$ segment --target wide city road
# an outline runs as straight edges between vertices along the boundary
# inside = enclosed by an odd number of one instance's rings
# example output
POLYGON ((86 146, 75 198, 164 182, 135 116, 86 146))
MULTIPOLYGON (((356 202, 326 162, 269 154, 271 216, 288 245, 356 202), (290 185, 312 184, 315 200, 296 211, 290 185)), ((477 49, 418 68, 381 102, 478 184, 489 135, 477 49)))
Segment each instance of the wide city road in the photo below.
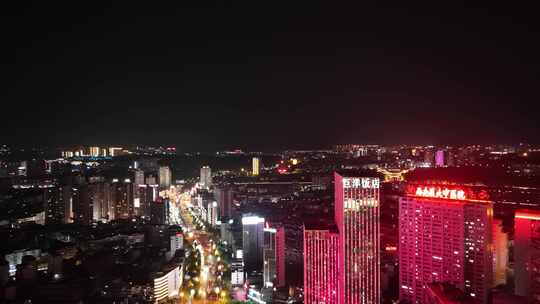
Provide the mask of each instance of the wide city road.
POLYGON ((227 286, 224 281, 223 274, 225 264, 222 258, 222 252, 211 234, 206 231, 206 224, 202 222, 198 215, 191 204, 191 196, 189 191, 183 192, 174 192, 175 198, 170 197, 178 202, 180 215, 184 224, 185 235, 187 242, 186 250, 187 254, 186 262, 184 266, 185 272, 189 276, 184 278, 182 289, 177 303, 229 303, 229 294, 225 287, 227 286))

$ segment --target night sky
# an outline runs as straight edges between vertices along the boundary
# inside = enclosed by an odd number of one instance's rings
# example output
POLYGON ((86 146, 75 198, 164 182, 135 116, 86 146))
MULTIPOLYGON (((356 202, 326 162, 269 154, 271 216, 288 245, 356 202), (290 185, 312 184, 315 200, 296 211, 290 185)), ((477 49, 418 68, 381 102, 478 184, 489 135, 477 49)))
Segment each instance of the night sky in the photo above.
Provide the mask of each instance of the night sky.
POLYGON ((81 1, 42 1, 23 7, 1 7, 1 79, 0 142, 22 144, 173 144, 182 150, 206 150, 241 147, 248 150, 263 149, 324 147, 336 143, 447 143, 540 142, 539 24, 536 10, 524 6, 480 7, 445 6, 389 7, 367 5, 345 6, 333 1, 222 1, 200 6, 203 1, 147 2, 116 2, 107 6, 81 1))

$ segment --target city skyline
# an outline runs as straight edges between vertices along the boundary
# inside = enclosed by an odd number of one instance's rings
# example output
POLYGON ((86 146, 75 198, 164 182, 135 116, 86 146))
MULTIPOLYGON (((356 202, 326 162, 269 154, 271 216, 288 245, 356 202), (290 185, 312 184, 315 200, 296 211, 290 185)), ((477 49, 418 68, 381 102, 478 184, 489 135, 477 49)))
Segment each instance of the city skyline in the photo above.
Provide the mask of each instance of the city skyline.
POLYGON ((367 2, 218 0, 207 2, 6 2, 1 9, 0 93, 0 303, 271 304, 540 304, 540 56, 540 23, 535 6, 519 3, 367 2))

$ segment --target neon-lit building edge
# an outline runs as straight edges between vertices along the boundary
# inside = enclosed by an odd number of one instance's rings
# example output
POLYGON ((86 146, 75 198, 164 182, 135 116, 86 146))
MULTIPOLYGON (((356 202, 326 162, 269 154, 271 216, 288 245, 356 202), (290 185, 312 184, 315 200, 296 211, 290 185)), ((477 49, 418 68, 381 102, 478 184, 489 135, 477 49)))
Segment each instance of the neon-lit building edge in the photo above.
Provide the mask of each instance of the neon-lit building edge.
POLYGON ((378 177, 366 177, 352 176, 335 172, 334 176, 335 184, 335 221, 339 233, 338 288, 339 292, 338 303, 349 304, 379 304, 381 299, 380 290, 380 206, 379 189, 380 181, 378 177))

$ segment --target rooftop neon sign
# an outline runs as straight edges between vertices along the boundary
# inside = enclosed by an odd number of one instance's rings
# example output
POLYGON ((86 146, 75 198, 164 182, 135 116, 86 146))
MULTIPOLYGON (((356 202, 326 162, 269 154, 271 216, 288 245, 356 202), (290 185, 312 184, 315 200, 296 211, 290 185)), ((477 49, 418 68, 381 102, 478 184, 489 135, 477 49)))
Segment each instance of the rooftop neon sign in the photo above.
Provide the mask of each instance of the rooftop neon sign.
POLYGON ((415 194, 416 196, 427 197, 438 198, 458 200, 466 200, 467 198, 464 190, 460 189, 451 189, 443 187, 437 187, 417 186, 415 194))
POLYGON ((448 199, 450 200, 488 202, 489 200, 489 194, 484 187, 477 187, 466 185, 442 184, 436 184, 410 183, 405 189, 406 195, 418 197, 433 198, 448 199))

